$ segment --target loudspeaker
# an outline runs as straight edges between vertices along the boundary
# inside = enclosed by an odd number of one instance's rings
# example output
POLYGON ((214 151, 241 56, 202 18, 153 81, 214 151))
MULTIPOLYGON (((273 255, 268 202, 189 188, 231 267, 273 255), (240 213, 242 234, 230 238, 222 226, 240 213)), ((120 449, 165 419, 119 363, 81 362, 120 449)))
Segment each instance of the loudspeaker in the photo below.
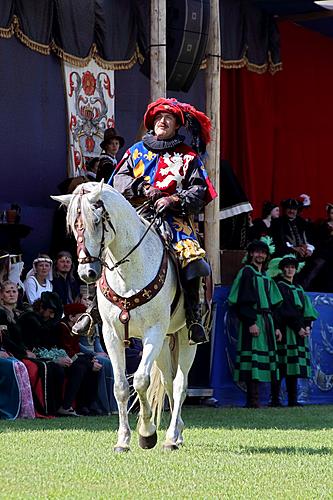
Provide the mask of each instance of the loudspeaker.
MULTIPOLYGON (((167 90, 182 91, 187 92, 190 88, 198 72, 206 50, 208 36, 210 13, 210 0, 167 0, 166 5, 167 12, 166 27, 166 66, 167 90)), ((145 60, 141 70, 146 76, 150 77, 150 55, 148 51, 145 55, 145 60)))
POLYGON ((187 92, 191 86, 199 70, 207 46, 210 12, 210 4, 209 0, 169 0, 167 3, 167 29, 166 33, 167 49, 167 90, 183 91, 187 92))

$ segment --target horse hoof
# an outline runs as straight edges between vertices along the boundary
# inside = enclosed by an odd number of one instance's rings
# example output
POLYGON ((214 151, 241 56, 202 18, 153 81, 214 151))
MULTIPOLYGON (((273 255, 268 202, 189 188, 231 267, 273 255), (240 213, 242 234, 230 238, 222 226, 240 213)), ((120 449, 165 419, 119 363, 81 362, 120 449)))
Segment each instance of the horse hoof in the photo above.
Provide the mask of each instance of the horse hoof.
POLYGON ((175 451, 179 449, 180 448, 176 445, 178 444, 164 444, 162 447, 163 450, 166 451, 175 451))
POLYGON ((139 434, 139 446, 144 449, 151 449, 156 446, 157 440, 157 435, 156 431, 150 436, 143 436, 139 434))
POLYGON ((131 448, 126 447, 116 446, 114 448, 114 452, 119 453, 125 453, 131 450, 129 449, 131 448))

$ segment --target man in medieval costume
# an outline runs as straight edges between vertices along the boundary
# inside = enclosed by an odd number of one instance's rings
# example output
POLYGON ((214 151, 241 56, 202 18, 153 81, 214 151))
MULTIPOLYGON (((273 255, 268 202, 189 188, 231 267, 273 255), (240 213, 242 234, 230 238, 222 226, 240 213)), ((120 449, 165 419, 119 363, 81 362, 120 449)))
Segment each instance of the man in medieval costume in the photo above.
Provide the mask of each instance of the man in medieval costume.
POLYGON ((238 382, 245 382, 247 389, 247 407, 254 408, 260 407, 259 398, 259 383, 279 380, 276 338, 280 338, 281 333, 275 328, 271 311, 282 302, 282 297, 275 282, 267 276, 264 269, 269 255, 269 246, 261 240, 255 240, 247 247, 247 258, 245 266, 239 272, 232 286, 229 296, 229 304, 234 307, 240 322, 237 349, 237 353, 234 374, 234 380, 238 382))
MULTIPOLYGON (((283 299, 282 303, 274 312, 274 318, 277 328, 281 331, 282 335, 281 341, 277 342, 277 347, 280 375, 280 379, 285 378, 288 397, 288 406, 300 406, 297 400, 297 378, 311 378, 311 363, 309 347, 309 337, 311 329, 312 321, 318 317, 318 313, 313 306, 310 299, 306 294, 301 286, 294 284, 294 278, 297 272, 301 270, 302 265, 293 254, 289 254, 281 258, 275 258, 269 263, 268 274, 272 277, 274 277, 283 299)), ((282 406, 280 399, 280 381, 274 381, 271 386, 271 406, 282 406)))
POLYGON ((211 123, 207 116, 190 105, 171 99, 161 98, 148 105, 144 118, 144 125, 148 131, 141 141, 135 144, 127 150, 118 167, 112 180, 113 186, 135 206, 146 202, 156 211, 162 214, 170 226, 172 234, 172 245, 180 265, 181 280, 184 292, 186 318, 189 331, 189 340, 192 345, 207 341, 201 318, 199 303, 199 290, 201 278, 210 274, 210 268, 205 259, 205 252, 199 243, 193 225, 193 216, 198 213, 217 195, 209 179, 200 156, 205 150, 206 145, 210 140, 211 123), (184 143, 185 137, 178 133, 181 126, 186 126, 193 138, 192 148, 184 143))

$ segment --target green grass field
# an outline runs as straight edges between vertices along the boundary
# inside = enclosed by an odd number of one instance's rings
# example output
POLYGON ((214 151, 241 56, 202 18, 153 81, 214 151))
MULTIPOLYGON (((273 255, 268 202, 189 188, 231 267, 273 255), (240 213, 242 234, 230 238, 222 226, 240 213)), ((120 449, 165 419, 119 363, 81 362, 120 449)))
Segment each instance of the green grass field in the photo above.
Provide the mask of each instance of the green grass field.
MULTIPOLYGON (((140 450, 137 443, 137 433, 133 433, 132 449, 130 453, 117 455, 112 451, 116 440, 117 417, 63 418, 48 420, 0 422, 0 499, 27 498, 132 498, 173 499, 196 498, 245 498, 324 499, 333 498, 333 406, 313 406, 304 408, 251 410, 243 409, 219 409, 199 407, 185 407, 183 414, 186 426, 184 448, 175 452, 164 452, 160 449, 165 430, 159 431, 159 442, 155 450, 140 450)), ((136 419, 132 417, 132 428, 136 419)))

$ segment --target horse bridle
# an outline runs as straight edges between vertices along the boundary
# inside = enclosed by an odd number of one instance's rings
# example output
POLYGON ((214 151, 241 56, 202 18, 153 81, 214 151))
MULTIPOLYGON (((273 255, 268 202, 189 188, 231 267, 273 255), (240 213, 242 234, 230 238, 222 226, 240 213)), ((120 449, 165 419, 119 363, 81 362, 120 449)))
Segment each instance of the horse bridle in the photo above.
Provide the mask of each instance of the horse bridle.
MULTIPOLYGON (((102 208, 102 214, 101 218, 102 224, 102 235, 100 245, 100 251, 98 256, 92 256, 86 247, 84 234, 85 228, 82 221, 81 210, 81 205, 80 201, 77 210, 77 217, 75 223, 75 229, 77 233, 77 255, 79 264, 84 264, 91 263, 99 261, 103 266, 110 267, 102 260, 101 256, 103 253, 105 245, 105 234, 108 230, 105 224, 108 224, 112 231, 116 234, 116 231, 113 225, 108 213, 105 208, 103 201, 99 200, 94 206, 97 208, 102 208), (84 257, 80 257, 83 253, 84 257)), ((79 201, 84 193, 85 194, 83 189, 80 193, 79 201)))
MULTIPOLYGON (((92 256, 86 247, 84 234, 85 228, 82 222, 81 211, 81 205, 80 201, 77 210, 77 216, 75 224, 75 228, 77 233, 77 255, 79 264, 83 264, 96 262, 100 262, 102 266, 107 268, 111 272, 125 262, 128 262, 128 258, 140 245, 160 214, 157 211, 156 213, 140 239, 128 253, 111 267, 101 258, 105 245, 105 234, 107 231, 106 222, 116 235, 116 231, 108 213, 102 200, 98 200, 95 204, 95 208, 103 208, 101 219, 102 223, 102 236, 100 246, 100 251, 98 256, 92 256), (86 256, 80 257, 81 252, 86 256)), ((80 193, 80 198, 86 192, 82 189, 80 193)))

